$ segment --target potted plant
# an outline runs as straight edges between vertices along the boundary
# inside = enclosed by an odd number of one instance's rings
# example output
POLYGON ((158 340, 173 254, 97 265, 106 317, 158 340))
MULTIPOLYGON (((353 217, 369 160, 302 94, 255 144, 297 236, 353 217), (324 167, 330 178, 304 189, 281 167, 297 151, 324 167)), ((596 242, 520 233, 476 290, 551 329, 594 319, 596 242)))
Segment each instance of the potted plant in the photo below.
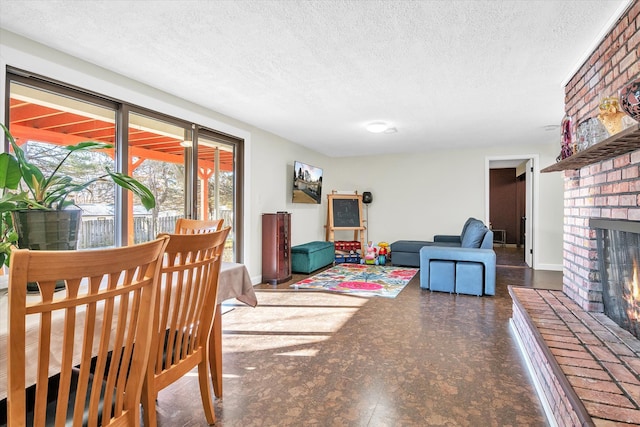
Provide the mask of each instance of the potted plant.
POLYGON ((75 204, 70 196, 85 189, 97 180, 110 179, 116 184, 134 193, 146 209, 155 207, 155 197, 147 187, 128 175, 110 171, 107 167, 105 175, 80 183, 75 182, 73 178, 62 173, 60 168, 74 152, 82 151, 113 148, 111 144, 101 142, 87 141, 71 146, 64 147, 68 152, 56 165, 51 173, 47 175, 38 167, 29 161, 23 150, 18 145, 6 126, 0 124, 13 149, 13 153, 0 153, 0 242, 0 264, 8 265, 12 246, 27 247, 34 249, 74 249, 80 220, 81 209, 66 209, 75 204), (34 235, 36 239, 51 237, 58 241, 51 243, 32 242, 34 235), (29 227, 35 227, 39 230, 29 231, 29 227), (54 218, 47 219, 48 215, 54 218))

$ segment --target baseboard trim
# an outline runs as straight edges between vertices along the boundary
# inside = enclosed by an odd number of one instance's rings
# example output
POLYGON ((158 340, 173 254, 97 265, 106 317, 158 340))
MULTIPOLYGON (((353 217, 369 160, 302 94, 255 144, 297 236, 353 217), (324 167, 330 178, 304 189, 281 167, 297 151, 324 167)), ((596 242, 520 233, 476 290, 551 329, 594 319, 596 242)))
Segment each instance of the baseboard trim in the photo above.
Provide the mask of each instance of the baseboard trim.
POLYGON ((535 269, 536 270, 540 270, 559 271, 563 271, 563 267, 562 264, 538 264, 535 269))

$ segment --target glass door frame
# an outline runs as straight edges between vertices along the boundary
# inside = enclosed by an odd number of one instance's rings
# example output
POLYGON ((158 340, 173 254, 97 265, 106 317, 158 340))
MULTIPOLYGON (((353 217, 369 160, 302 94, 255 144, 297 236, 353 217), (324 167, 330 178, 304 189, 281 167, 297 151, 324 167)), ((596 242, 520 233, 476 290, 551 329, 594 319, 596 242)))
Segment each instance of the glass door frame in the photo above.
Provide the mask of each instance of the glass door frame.
MULTIPOLYGON (((203 138, 218 140, 224 144, 233 145, 234 149, 233 168, 233 212, 234 256, 235 262, 243 263, 244 245, 244 226, 243 222, 244 218, 244 160, 244 140, 237 137, 228 135, 200 126, 195 126, 193 134, 193 142, 191 163, 193 175, 192 185, 191 214, 196 218, 198 214, 197 193, 198 147, 198 138, 201 134, 203 138)), ((219 164, 216 160, 216 177, 220 173, 219 164)), ((220 154, 216 152, 216 157, 220 154)))
MULTIPOLYGON (((10 86, 13 81, 36 88, 114 109, 115 113, 115 170, 128 174, 128 118, 131 112, 146 115, 191 129, 194 143, 192 148, 185 148, 185 201, 184 216, 193 218, 197 217, 197 182, 196 178, 197 164, 197 138, 199 131, 208 136, 212 135, 234 145, 234 212, 234 257, 236 262, 243 262, 244 254, 244 229, 245 225, 244 210, 244 190, 245 142, 243 138, 231 135, 181 119, 127 103, 116 99, 13 67, 7 66, 5 74, 4 122, 10 124, 10 101, 11 97, 10 86)), ((114 204, 115 214, 115 245, 121 245, 127 242, 129 232, 125 218, 128 210, 128 198, 124 190, 116 186, 114 204)), ((2 138, 2 151, 8 151, 8 141, 2 138)))

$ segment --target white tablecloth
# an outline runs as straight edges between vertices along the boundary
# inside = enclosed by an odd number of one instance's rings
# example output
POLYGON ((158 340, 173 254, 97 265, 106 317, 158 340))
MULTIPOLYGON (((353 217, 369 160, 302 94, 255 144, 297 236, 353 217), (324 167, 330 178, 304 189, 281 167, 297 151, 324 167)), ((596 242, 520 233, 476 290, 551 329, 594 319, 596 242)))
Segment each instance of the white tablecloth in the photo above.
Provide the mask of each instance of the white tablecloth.
MULTIPOLYGON (((227 299, 235 298, 244 303, 251 306, 257 306, 257 299, 247 269, 243 264, 223 262, 220 273, 217 303, 221 303, 227 299)), ((7 352, 8 320, 8 298, 6 290, 0 290, 0 400, 5 399, 7 395, 7 352)), ((32 360, 37 360, 37 337, 39 329, 39 321, 33 318, 27 325, 27 342, 33 345, 27 345, 27 361, 32 360)), ((31 379, 27 376, 27 384, 30 385, 35 382, 35 378, 31 379)), ((79 321, 83 321, 84 317, 80 314, 79 321)), ((37 295, 31 298, 39 298, 37 295)), ((59 353, 61 353, 61 342, 60 349, 59 353)))
POLYGON ((226 300, 234 298, 250 306, 255 307, 258 303, 248 271, 244 264, 228 262, 223 262, 221 268, 219 279, 217 302, 221 303, 226 300))

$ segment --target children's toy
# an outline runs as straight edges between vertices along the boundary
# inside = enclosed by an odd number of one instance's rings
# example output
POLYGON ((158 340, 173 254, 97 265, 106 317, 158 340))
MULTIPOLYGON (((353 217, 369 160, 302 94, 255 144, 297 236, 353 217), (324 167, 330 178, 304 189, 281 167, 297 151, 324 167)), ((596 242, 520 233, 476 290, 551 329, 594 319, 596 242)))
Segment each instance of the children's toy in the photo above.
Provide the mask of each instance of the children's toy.
POLYGON ((335 257, 335 263, 338 264, 345 263, 358 264, 362 263, 362 261, 358 253, 355 253, 351 252, 353 253, 341 254, 336 254, 335 257))
POLYGON ((345 263, 349 263, 358 264, 362 263, 359 251, 361 251, 361 243, 358 241, 334 241, 335 253, 335 264, 345 263))
POLYGON ((379 246, 378 255, 378 264, 380 265, 384 265, 386 264, 387 256, 390 252, 389 248, 389 244, 386 242, 381 242, 377 245, 379 246))
POLYGON ((364 264, 378 265, 377 252, 377 248, 373 246, 372 242, 370 240, 365 248, 365 252, 364 259, 361 260, 361 263, 364 264))

